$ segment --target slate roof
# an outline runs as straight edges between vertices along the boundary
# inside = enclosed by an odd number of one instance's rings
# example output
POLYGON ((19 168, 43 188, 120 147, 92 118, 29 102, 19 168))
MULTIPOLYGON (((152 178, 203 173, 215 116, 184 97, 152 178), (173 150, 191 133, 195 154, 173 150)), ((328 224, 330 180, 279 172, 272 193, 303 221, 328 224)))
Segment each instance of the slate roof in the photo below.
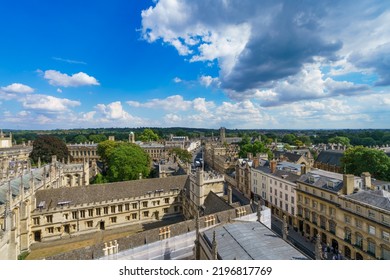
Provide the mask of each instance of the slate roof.
POLYGON ((271 173, 271 171, 269 167, 267 166, 260 166, 256 168, 254 168, 266 174, 270 174, 274 176, 285 180, 291 182, 295 183, 301 176, 296 174, 295 173, 283 170, 276 169, 275 173, 271 173))
POLYGON ((301 175, 299 179, 298 180, 299 182, 303 182, 309 185, 315 186, 315 187, 324 189, 325 190, 336 193, 340 191, 343 187, 343 180, 341 180, 334 178, 321 175, 314 173, 309 172, 309 173, 301 175), (329 186, 327 182, 332 182, 334 186, 329 186))
POLYGON ((278 157, 278 159, 282 157, 287 158, 288 161, 293 162, 297 162, 301 159, 302 155, 300 154, 288 152, 282 151, 274 151, 274 154, 277 159, 278 157))
POLYGON ((367 190, 369 191, 360 191, 356 193, 344 196, 347 198, 366 204, 389 211, 390 211, 390 192, 383 190, 377 190, 373 191, 367 190))
POLYGON ((204 215, 208 215, 220 212, 227 210, 233 209, 233 207, 228 204, 225 200, 214 193, 215 192, 210 191, 205 200, 204 203, 205 210, 204 211, 204 215))
POLYGON ((332 165, 340 167, 341 165, 341 158, 343 157, 344 151, 338 150, 324 150, 322 151, 321 151, 316 160, 316 162, 332 165))
POLYGON ((149 192, 154 192, 157 190, 163 190, 167 192, 171 189, 176 188, 180 190, 184 189, 187 186, 189 186, 189 175, 183 175, 181 176, 173 176, 165 178, 160 178, 137 180, 103 184, 99 184, 86 186, 67 188, 61 188, 41 190, 37 191, 36 196, 37 206, 41 201, 45 201, 48 207, 55 207, 60 202, 69 201, 72 205, 77 204, 98 202, 126 198, 143 196, 149 192))
POLYGON ((209 245, 212 244, 214 230, 216 232, 216 236, 218 255, 222 260, 231 260, 235 259, 240 260, 282 260, 305 259, 309 258, 278 236, 264 225, 258 222, 236 222, 215 227, 205 231, 203 235, 206 241, 209 245))

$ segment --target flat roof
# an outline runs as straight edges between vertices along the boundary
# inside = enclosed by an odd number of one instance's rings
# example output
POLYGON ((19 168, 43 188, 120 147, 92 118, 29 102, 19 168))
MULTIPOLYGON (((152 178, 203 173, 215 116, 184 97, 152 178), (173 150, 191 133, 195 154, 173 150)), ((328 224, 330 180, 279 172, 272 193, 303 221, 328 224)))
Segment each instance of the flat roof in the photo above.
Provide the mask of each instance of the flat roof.
POLYGON ((235 259, 240 260, 291 260, 295 259, 304 260, 310 259, 290 244, 278 236, 271 230, 261 223, 257 222, 237 222, 221 225, 207 230, 203 233, 206 240, 210 244, 212 244, 213 236, 213 232, 216 231, 216 236, 218 255, 224 260, 231 260, 235 259))

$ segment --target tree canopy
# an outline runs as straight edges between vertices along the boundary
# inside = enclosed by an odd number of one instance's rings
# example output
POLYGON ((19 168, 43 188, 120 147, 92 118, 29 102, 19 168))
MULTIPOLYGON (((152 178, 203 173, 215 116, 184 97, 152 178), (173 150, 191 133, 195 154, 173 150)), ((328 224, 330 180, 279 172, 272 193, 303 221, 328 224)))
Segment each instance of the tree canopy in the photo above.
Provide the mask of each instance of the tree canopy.
POLYGON ((150 162, 148 154, 141 148, 137 145, 130 143, 121 143, 109 153, 108 159, 108 163, 107 178, 109 182, 113 182, 131 180, 135 180, 139 178, 141 173, 143 178, 149 177, 150 169, 150 162))
POLYGON ((247 157, 248 153, 250 153, 254 156, 258 153, 266 153, 268 154, 268 158, 272 158, 272 153, 269 148, 266 147, 264 143, 259 141, 255 141, 253 144, 247 141, 247 139, 243 139, 243 142, 240 143, 240 149, 239 156, 243 158, 243 157, 247 157))
POLYGON ((147 142, 160 140, 159 139, 158 133, 157 135, 152 129, 147 128, 143 130, 143 132, 139 135, 138 135, 137 139, 143 142, 147 142))
POLYGON ((181 160, 186 163, 190 163, 192 160, 192 154, 186 150, 184 150, 180 148, 176 147, 177 148, 172 148, 170 151, 170 153, 177 156, 181 160))
POLYGON ((99 143, 104 141, 107 140, 107 136, 103 134, 93 134, 88 136, 89 140, 95 143, 99 143))
POLYGON ((120 143, 110 140, 105 140, 107 141, 100 142, 97 147, 97 153, 100 157, 103 163, 107 164, 108 162, 109 157, 112 152, 119 144, 120 143))
POLYGON ((390 180, 390 159, 383 151, 375 149, 368 148, 361 146, 355 146, 357 147, 352 147, 346 150, 342 159, 341 159, 343 166, 344 170, 349 173, 359 176, 364 172, 369 172, 372 176, 374 178, 382 180, 390 180))
POLYGON ((33 149, 30 155, 30 157, 34 163, 38 163, 38 158, 40 158, 42 163, 46 163, 51 162, 52 155, 56 155, 58 160, 64 159, 66 160, 70 154, 66 145, 62 140, 56 137, 49 135, 40 135, 34 140, 33 145, 33 149))
POLYGON ((342 136, 338 136, 330 138, 328 140, 329 143, 337 144, 340 144, 345 146, 349 146, 350 145, 350 141, 349 138, 342 136))

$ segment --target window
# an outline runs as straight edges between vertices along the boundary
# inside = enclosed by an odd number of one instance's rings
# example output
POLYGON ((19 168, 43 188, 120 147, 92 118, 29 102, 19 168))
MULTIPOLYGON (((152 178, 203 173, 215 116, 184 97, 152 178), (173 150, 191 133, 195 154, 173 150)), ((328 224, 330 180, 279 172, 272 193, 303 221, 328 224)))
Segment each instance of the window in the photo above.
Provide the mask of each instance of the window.
POLYGON ((47 229, 48 233, 54 233, 54 227, 50 227, 48 228, 47 229))
POLYGON ((330 196, 330 200, 333 201, 334 199, 334 198, 331 194, 330 196))
POLYGON ((144 211, 143 214, 144 217, 149 217, 149 211, 144 211))
POLYGON ((285 188, 285 190, 288 191, 288 185, 286 183, 285 188))
POLYGON ((97 216, 100 216, 101 214, 101 208, 96 208, 95 211, 97 216))
POLYGON ((295 213, 295 208, 293 207, 291 207, 291 213, 294 217, 295 213))
POLYGON ((111 213, 115 213, 116 211, 116 206, 111 206, 111 213))
POLYGON ((274 192, 275 196, 277 196, 277 189, 275 189, 274 192))
POLYGON ((312 207, 316 209, 317 207, 317 202, 316 201, 312 201, 312 207))
POLYGON ((88 209, 88 215, 89 217, 93 217, 93 209, 88 209))
POLYGON ((325 196, 325 195, 322 191, 321 193, 321 197, 324 198, 325 196))
POLYGON ((329 208, 329 212, 330 216, 334 216, 335 214, 335 209, 333 208, 329 208))
POLYGON ((270 203, 272 203, 272 196, 270 196, 270 203))
POLYGON ((279 206, 281 210, 282 208, 282 203, 284 202, 280 201, 279 202, 279 206))
POLYGON ((285 211, 289 212, 288 211, 288 204, 286 202, 285 207, 285 211))
POLYGON ((390 226, 390 217, 388 216, 382 215, 382 219, 381 220, 383 224, 390 226))
POLYGON ((371 210, 368 210, 368 217, 374 219, 375 217, 375 212, 371 210))
POLYGON ((123 210, 123 206, 122 205, 118 205, 118 212, 122 212, 123 210))
POLYGON ((33 218, 33 224, 36 225, 40 225, 40 219, 38 216, 37 218, 33 218))
POLYGON ((307 206, 310 202, 310 201, 306 196, 305 198, 304 201, 305 199, 305 203, 307 206))
POLYGON ((369 239, 367 241, 367 252, 375 256, 375 251, 376 247, 375 242, 369 239))
POLYGON ((73 211, 72 214, 72 219, 77 219, 77 211, 73 211))
POLYGON ((357 219, 356 218, 355 223, 357 228, 362 229, 362 221, 357 219))
POLYGON ((298 202, 302 202, 302 196, 300 195, 298 195, 298 202))
POLYGON ((288 194, 285 194, 285 201, 288 201, 288 194))
POLYGON ((352 234, 350 229, 346 228, 345 231, 345 238, 344 236, 345 241, 349 242, 350 244, 351 242, 351 238, 352 234))
POLYGON ((137 203, 132 203, 132 209, 137 209, 137 203))
POLYGON ((179 207, 178 206, 174 206, 174 212, 178 212, 179 211, 179 207))
POLYGON ((336 234, 336 223, 333 221, 329 221, 329 231, 334 234, 336 234))
POLYGON ((281 191, 279 194, 280 199, 284 198, 283 197, 283 193, 281 191))
POLYGON ((144 207, 148 207, 148 203, 149 202, 145 201, 143 202, 142 203, 143 208, 144 207))
POLYGON ((85 210, 80 210, 80 216, 81 218, 85 218, 85 210))
POLYGON ((88 221, 86 222, 87 226, 88 227, 90 228, 93 227, 93 221, 88 221))
POLYGON ((46 222, 48 223, 52 223, 53 221, 53 216, 51 215, 47 215, 46 218, 46 222))
POLYGON ((276 206, 278 201, 276 197, 275 199, 275 204, 276 206))
POLYGON ((126 203, 125 206, 125 211, 129 211, 130 207, 129 209, 129 203, 126 203))
POLYGON ((133 213, 132 212, 131 217, 133 220, 137 219, 137 213, 133 213))
POLYGON ((356 243, 355 245, 360 248, 363 248, 363 237, 360 233, 356 233, 356 243))
POLYGON ((351 217, 347 215, 345 215, 344 218, 345 223, 350 224, 351 222, 351 217))
POLYGON ((272 195, 272 187, 270 187, 270 192, 272 195))
POLYGON ((117 221, 117 217, 111 217, 110 219, 111 223, 116 223, 117 221))
POLYGON ((345 202, 345 207, 349 209, 351 208, 351 203, 349 202, 345 202))
POLYGON ((64 214, 64 219, 67 220, 68 220, 69 216, 69 214, 67 213, 64 214))
POLYGON ((386 241, 390 241, 389 237, 390 238, 389 232, 382 231, 382 239, 386 241))
POLYGON ((320 203, 320 211, 322 212, 326 212, 326 206, 324 204, 320 203))
POLYGON ((357 213, 361 213, 361 207, 360 206, 356 206, 356 211, 357 213))
POLYGON ((165 198, 164 201, 167 205, 169 202, 169 198, 165 198))
POLYGON ((163 208, 163 213, 166 213, 164 214, 168 213, 169 208, 163 208))
POLYGON ((375 235, 376 230, 374 226, 368 225, 368 233, 372 235, 375 235))
POLYGON ((104 210, 104 214, 108 214, 108 207, 104 207, 103 210, 104 210))

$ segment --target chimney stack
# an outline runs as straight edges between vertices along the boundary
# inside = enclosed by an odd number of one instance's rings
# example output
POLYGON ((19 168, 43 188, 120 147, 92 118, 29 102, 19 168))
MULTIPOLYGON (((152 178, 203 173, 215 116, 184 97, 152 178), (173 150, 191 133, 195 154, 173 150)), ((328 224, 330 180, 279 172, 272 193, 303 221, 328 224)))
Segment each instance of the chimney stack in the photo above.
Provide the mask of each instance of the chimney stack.
POLYGON ((270 164, 271 173, 275 173, 276 172, 277 162, 276 160, 272 160, 271 159, 270 164))
POLYGON ((343 194, 346 195, 352 194, 354 190, 354 175, 350 174, 344 174, 343 177, 343 194))
POLYGON ((368 172, 363 172, 361 175, 361 176, 363 180, 363 185, 365 189, 373 189, 373 187, 371 181, 371 174, 368 172))

